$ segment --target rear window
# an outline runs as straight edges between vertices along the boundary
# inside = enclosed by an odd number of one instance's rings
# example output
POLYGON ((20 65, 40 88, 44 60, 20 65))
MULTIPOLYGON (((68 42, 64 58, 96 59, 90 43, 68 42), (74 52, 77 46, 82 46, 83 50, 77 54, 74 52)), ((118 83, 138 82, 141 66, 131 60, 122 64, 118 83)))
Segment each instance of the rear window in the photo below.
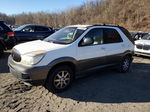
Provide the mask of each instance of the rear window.
POLYGON ((122 27, 119 27, 120 29, 127 37, 132 43, 134 43, 133 39, 131 35, 128 31, 128 30, 122 27))
POLYGON ((13 31, 4 23, 0 23, 0 27, 1 27, 5 30, 9 32, 9 31, 13 31))

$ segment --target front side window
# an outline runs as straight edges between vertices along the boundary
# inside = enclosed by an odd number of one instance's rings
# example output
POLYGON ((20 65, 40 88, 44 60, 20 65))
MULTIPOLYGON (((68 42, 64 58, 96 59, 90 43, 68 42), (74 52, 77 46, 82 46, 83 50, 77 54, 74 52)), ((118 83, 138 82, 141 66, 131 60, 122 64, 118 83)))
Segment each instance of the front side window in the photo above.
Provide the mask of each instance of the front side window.
POLYGON ((91 45, 96 45, 103 44, 103 30, 99 28, 96 28, 91 30, 83 37, 86 38, 92 38, 93 42, 91 45))
POLYGON ((118 32, 114 29, 106 28, 104 30, 104 35, 103 39, 104 37, 104 42, 105 44, 110 43, 115 43, 122 42, 122 39, 118 32))
POLYGON ((31 26, 23 25, 15 29, 15 31, 19 31, 28 32, 34 32, 34 26, 31 26))
POLYGON ((61 29, 58 31, 54 33, 45 39, 44 40, 44 41, 56 43, 61 44, 69 44, 76 40, 79 36, 81 36, 86 29, 86 28, 71 27, 66 27, 62 29, 61 29))
POLYGON ((21 30, 24 32, 34 32, 34 27, 30 26, 28 26, 24 28, 21 30))

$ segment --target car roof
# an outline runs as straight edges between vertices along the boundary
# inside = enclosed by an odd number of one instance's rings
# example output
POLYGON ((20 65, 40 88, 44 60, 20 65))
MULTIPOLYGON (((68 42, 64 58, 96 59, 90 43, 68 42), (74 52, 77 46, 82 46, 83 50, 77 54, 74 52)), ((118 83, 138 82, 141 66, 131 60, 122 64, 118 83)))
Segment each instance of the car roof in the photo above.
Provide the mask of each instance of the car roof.
POLYGON ((98 26, 107 27, 111 27, 124 28, 118 25, 113 25, 101 24, 96 24, 94 25, 71 25, 67 27, 79 27, 80 29, 80 27, 84 28, 88 28, 98 26))
MULTIPOLYGON (((39 26, 43 27, 52 28, 47 26, 42 25, 32 24, 24 24, 24 26, 39 26)), ((23 25, 22 24, 22 26, 23 26, 23 25)))
POLYGON ((80 28, 81 27, 86 28, 90 26, 91 25, 71 25, 67 27, 76 27, 80 28))

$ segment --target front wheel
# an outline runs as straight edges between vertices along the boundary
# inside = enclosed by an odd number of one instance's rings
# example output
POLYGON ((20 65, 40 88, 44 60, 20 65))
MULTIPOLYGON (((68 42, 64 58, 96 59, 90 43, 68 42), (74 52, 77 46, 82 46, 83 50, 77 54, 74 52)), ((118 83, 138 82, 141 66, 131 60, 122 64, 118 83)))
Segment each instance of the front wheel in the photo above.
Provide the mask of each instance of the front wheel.
POLYGON ((46 82, 46 87, 49 91, 56 92, 61 92, 68 88, 71 84, 73 80, 73 73, 72 69, 68 66, 59 66, 55 68, 50 72, 46 82))
POLYGON ((131 63, 132 62, 130 57, 126 56, 121 60, 118 70, 119 68, 119 72, 123 72, 124 73, 129 71, 131 63))

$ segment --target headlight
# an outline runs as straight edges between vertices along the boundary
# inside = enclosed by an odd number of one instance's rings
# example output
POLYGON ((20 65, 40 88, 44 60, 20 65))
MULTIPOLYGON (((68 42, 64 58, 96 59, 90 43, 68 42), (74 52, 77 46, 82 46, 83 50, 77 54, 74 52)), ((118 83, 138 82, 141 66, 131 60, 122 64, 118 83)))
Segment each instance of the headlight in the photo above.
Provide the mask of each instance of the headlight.
POLYGON ((28 65, 33 65, 39 63, 45 55, 46 53, 46 51, 36 51, 28 53, 27 53, 23 55, 21 55, 21 60, 22 58, 21 63, 28 65))

